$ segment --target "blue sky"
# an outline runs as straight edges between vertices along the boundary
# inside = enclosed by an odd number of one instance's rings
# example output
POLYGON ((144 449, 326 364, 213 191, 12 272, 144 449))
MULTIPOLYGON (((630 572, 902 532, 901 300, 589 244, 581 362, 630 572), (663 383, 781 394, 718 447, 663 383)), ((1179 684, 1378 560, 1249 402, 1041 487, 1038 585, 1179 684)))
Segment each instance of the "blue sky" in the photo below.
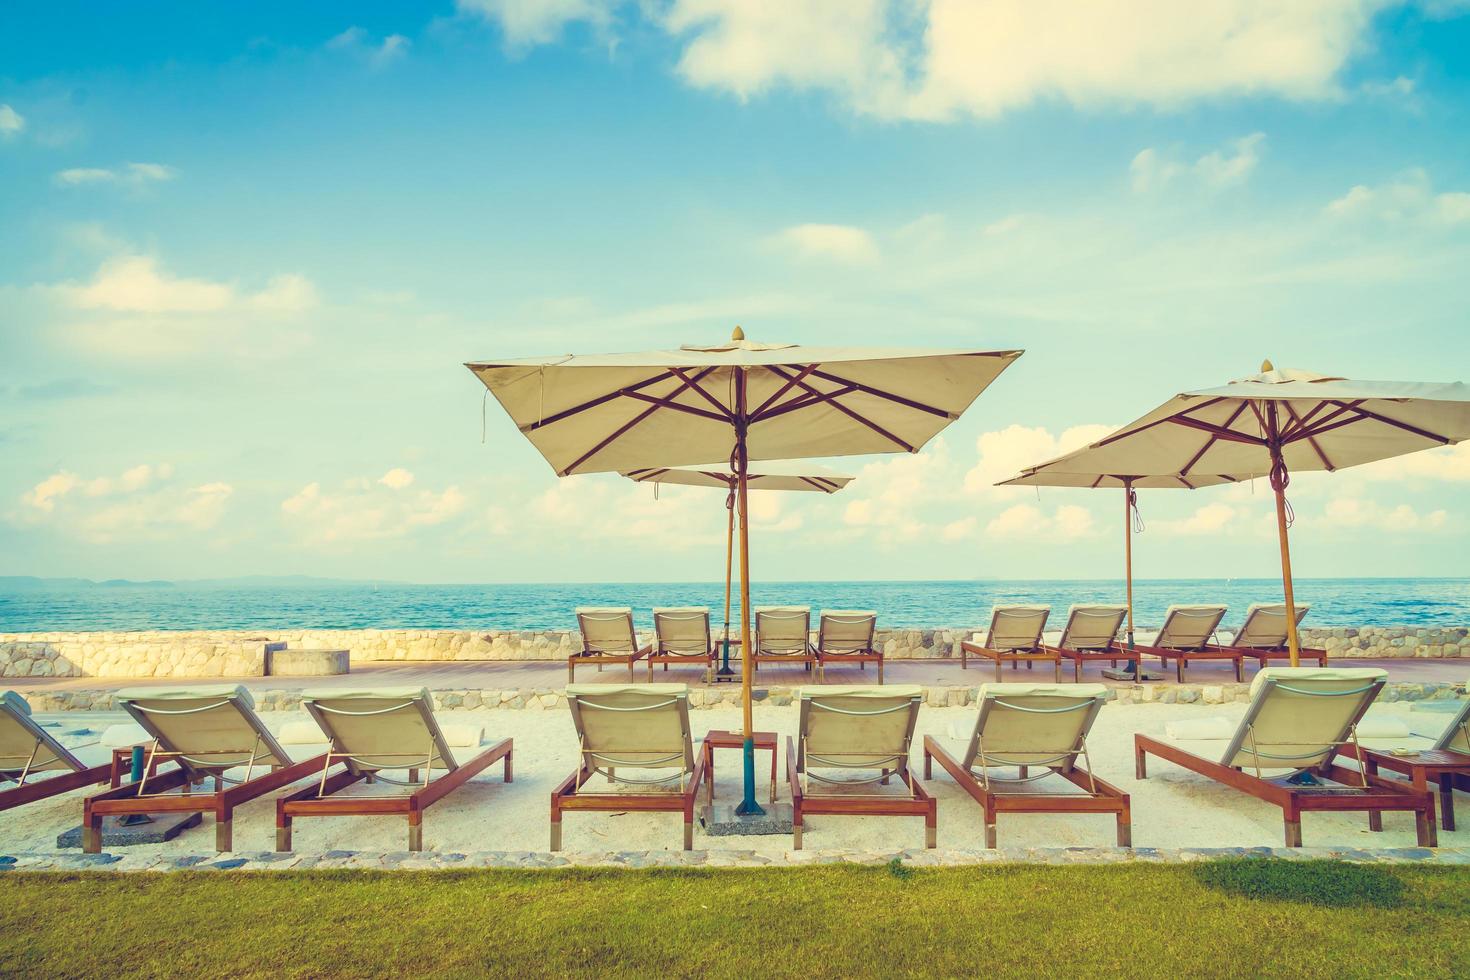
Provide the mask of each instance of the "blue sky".
MULTIPOLYGON (((993 489, 989 484, 1138 416, 1173 393, 1253 373, 1261 361, 1363 379, 1467 380, 1470 357, 1470 4, 1363 0, 1097 4, 963 0, 465 0, 435 4, 8 3, 0 21, 0 574, 154 578, 293 573, 431 581, 651 580, 718 577, 724 516, 718 493, 640 488, 604 476, 560 481, 491 403, 481 441, 482 390, 460 362, 501 356, 640 349, 722 338, 739 322, 754 339, 1027 349, 966 416, 920 456, 827 461, 860 477, 842 496, 766 495, 757 499, 756 572, 768 578, 1102 577, 1117 574, 1122 531, 1116 494, 993 489)), ((1450 450, 1293 483, 1295 564, 1301 575, 1463 575, 1470 451, 1450 450)), ((1272 575, 1276 570, 1270 495, 1263 487, 1146 494, 1136 568, 1142 577, 1272 575)))

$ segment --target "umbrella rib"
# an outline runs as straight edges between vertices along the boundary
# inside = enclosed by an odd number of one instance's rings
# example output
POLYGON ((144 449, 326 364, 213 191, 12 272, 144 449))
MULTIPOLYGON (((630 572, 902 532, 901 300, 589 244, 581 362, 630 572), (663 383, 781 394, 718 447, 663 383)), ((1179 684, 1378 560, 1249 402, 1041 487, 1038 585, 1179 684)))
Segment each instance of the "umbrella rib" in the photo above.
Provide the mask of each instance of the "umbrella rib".
POLYGON ((651 404, 657 407, 663 407, 719 422, 726 423, 731 421, 727 415, 722 415, 702 409, 673 402, 672 399, 684 389, 680 388, 670 395, 664 398, 658 398, 642 392, 626 392, 626 397, 651 404))
POLYGON ((1315 436, 1331 429, 1360 420, 1362 417, 1349 419, 1344 422, 1329 426, 1328 424, 1349 411, 1354 410, 1363 402, 1359 399, 1348 403, 1341 403, 1329 401, 1322 401, 1303 418, 1301 425, 1290 428, 1285 438, 1289 441, 1302 437, 1309 424, 1315 427, 1311 429, 1310 435, 1315 436), (1327 405, 1337 405, 1338 407, 1318 419, 1311 419, 1317 410, 1327 405))
POLYGON ((843 378, 821 370, 813 370, 812 374, 816 377, 835 383, 852 387, 861 392, 946 419, 955 419, 956 415, 947 411, 879 389, 843 378))
POLYGON ((749 415, 752 421, 760 420, 764 412, 789 390, 816 369, 817 364, 810 364, 804 368, 793 378, 788 378, 780 388, 760 405, 749 415))
MULTIPOLYGON (((1180 471, 1181 475, 1189 473, 1199 461, 1218 440, 1218 437, 1212 434, 1201 448, 1180 471)), ((1241 403, 1225 422, 1224 427, 1228 429, 1245 409, 1246 403, 1241 403)), ((1190 489, 1195 489, 1191 485, 1190 489)))
MULTIPOLYGON (((815 396, 808 394, 803 394, 781 405, 771 409, 759 417, 752 417, 752 422, 764 421, 817 404, 826 399, 822 396, 815 396)), ((824 397, 833 398, 848 394, 856 390, 856 387, 847 387, 832 390, 824 397)))
MULTIPOLYGON (((820 401, 824 401, 853 420, 862 424, 911 453, 916 451, 914 447, 877 424, 839 402, 834 395, 823 393, 799 378, 795 383, 806 390, 820 401)), ((777 365, 770 365, 769 369, 783 377, 793 377, 777 365)))
POLYGON ((661 381, 673 377, 672 371, 665 372, 637 383, 603 395, 589 401, 543 418, 522 428, 522 432, 529 432, 598 406, 661 381))
MULTIPOLYGON (((659 404, 654 404, 615 430, 558 474, 562 476, 566 476, 587 460, 601 451, 614 441, 639 424, 663 406, 659 404)), ((672 399, 690 382, 686 379, 666 397, 672 399)), ((715 370, 715 366, 710 366, 695 376, 696 382, 715 370)), ((664 377, 673 377, 672 372, 664 377)))
POLYGON ((1317 414, 1330 403, 1323 401, 1318 401, 1311 409, 1299 417, 1294 411, 1288 409, 1295 423, 1287 428, 1283 434, 1283 438, 1289 441, 1297 437, 1296 434, 1310 424, 1317 414))
POLYGON ((1198 488, 1182 475, 1176 477, 1185 488, 1192 490, 1198 488))
POLYGON ((697 379, 693 380, 689 379, 683 368, 673 367, 669 371, 676 375, 697 393, 704 398, 717 409, 724 421, 733 422, 734 416, 724 404, 706 391, 697 383, 697 379))
POLYGON ((1446 446, 1452 442, 1449 438, 1382 415, 1363 408, 1359 405, 1354 408, 1361 416, 1393 426, 1439 443, 1446 446))
POLYGON ((816 480, 809 477, 803 476, 799 478, 805 483, 817 490, 828 493, 833 491, 824 486, 816 480))
POLYGON ((1141 426, 1114 433, 1100 440, 1089 448, 1099 448, 1110 444, 1119 440, 1162 424, 1174 421, 1180 417, 1188 417, 1187 412, 1207 408, 1224 400, 1223 398, 1217 397, 1208 400, 1197 406, 1191 406, 1183 411, 1174 415, 1151 422, 1141 426))
MULTIPOLYGON (((1336 468, 1321 447, 1312 433, 1305 431, 1306 421, 1297 414, 1290 402, 1282 402, 1283 406, 1295 425, 1292 431, 1297 434, 1285 437, 1283 441, 1288 442, 1305 439, 1316 454, 1326 470, 1330 472, 1334 471, 1336 468)), ((1318 403, 1318 408, 1324 403, 1318 403)))
POLYGON ((1162 421, 1166 421, 1212 433, 1220 439, 1252 445, 1264 445, 1263 441, 1233 430, 1225 429, 1211 423, 1204 422, 1182 414, 1178 414, 1162 421))

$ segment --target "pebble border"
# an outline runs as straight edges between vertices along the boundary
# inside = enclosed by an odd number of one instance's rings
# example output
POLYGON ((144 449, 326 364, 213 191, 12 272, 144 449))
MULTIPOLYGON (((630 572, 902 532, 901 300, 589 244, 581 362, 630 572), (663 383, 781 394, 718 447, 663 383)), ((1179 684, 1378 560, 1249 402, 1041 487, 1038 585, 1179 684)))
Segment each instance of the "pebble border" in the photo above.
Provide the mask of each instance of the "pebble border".
POLYGON ((763 854, 747 850, 646 851, 563 853, 515 851, 492 851, 465 853, 328 851, 320 854, 249 852, 181 856, 23 852, 0 856, 0 872, 76 872, 80 871, 141 872, 214 871, 273 872, 336 869, 389 871, 410 870, 609 868, 751 868, 841 865, 884 866, 896 861, 911 867, 954 867, 1024 864, 1070 865, 1177 864, 1236 858, 1272 858, 1296 861, 1329 859, 1358 864, 1398 865, 1411 864, 1470 866, 1470 848, 1394 848, 1374 849, 1313 847, 1297 848, 1247 847, 1219 848, 1006 848, 987 850, 911 849, 890 851, 810 850, 763 854))

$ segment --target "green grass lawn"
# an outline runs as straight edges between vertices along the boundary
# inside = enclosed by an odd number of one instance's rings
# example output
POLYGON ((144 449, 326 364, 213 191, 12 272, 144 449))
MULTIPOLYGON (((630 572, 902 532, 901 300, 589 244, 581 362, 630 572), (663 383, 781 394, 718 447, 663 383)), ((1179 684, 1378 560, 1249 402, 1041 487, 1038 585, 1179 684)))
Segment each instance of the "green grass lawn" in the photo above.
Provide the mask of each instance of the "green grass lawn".
POLYGON ((1301 976, 1470 975, 1470 869, 1255 860, 1188 865, 1018 866, 942 869, 835 867, 771 870, 534 871, 77 874, 12 873, 0 876, 0 970, 9 975, 275 975, 453 974, 711 976, 956 976, 982 973, 1301 976))

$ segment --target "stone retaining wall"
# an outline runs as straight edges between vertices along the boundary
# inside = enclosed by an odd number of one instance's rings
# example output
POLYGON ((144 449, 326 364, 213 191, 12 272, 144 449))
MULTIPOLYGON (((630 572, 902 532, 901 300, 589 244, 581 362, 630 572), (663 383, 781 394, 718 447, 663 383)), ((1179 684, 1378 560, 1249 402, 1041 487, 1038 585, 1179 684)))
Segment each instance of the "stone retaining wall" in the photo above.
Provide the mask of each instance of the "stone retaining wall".
MULTIPOLYGON (((363 630, 309 630, 90 632, 0 634, 0 677, 39 677, 172 678, 265 676, 265 644, 284 642, 290 647, 350 649, 353 661, 562 661, 578 646, 575 632, 560 630, 363 630)), ((1331 657, 1438 658, 1470 657, 1470 628, 1324 627, 1303 630, 1303 645, 1325 648, 1331 657)), ((879 630, 878 645, 892 659, 925 659, 958 656, 958 644, 980 627, 879 630)))
MULTIPOLYGON (((448 689, 431 691, 436 711, 507 709, 547 710, 565 707, 565 691, 553 688, 524 688, 520 689, 448 689)), ((1249 684, 1194 684, 1152 683, 1142 685, 1110 687, 1106 698, 1114 703, 1213 704, 1249 701, 1249 684)), ((120 710, 113 690, 84 689, 26 690, 26 698, 34 711, 95 710, 120 710)), ((1378 700, 1382 702, 1456 699, 1462 695, 1463 685, 1452 683, 1397 683, 1387 683, 1378 700)), ((741 688, 733 684, 712 688, 691 688, 688 696, 691 709, 738 706, 741 688)), ((936 707, 958 707, 975 704, 978 687, 936 686, 923 687, 926 704, 936 707)), ((251 693, 258 711, 289 711, 299 709, 302 689, 254 689, 251 693)), ((797 687, 756 688, 754 696, 757 703, 788 707, 793 701, 797 687)))

